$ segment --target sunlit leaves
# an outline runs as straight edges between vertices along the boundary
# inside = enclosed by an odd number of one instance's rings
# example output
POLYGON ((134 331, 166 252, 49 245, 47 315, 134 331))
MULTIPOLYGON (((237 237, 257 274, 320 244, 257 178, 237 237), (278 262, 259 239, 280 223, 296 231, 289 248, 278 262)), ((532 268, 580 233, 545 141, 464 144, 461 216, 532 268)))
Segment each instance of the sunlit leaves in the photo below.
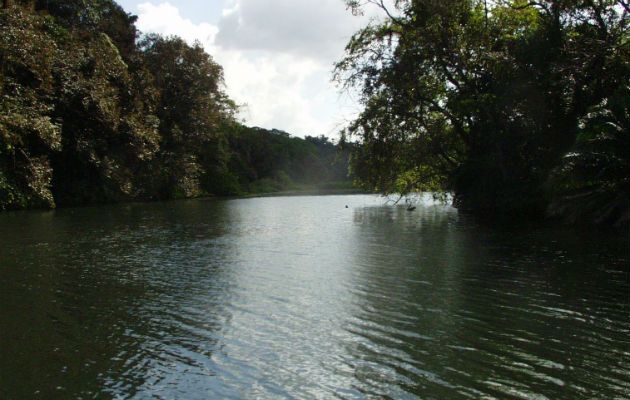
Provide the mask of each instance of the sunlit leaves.
POLYGON ((4 170, 1 176, 0 189, 4 198, 0 198, 0 209, 30 206, 54 206, 54 201, 50 191, 52 172, 47 156, 49 152, 59 150, 61 146, 61 130, 59 122, 54 120, 54 81, 52 71, 55 60, 59 55, 59 51, 53 40, 46 32, 46 22, 39 18, 33 18, 16 7, 9 7, 0 11, 0 110, 0 171, 4 170))
POLYGON ((165 197, 190 197, 200 193, 199 180, 204 171, 200 164, 200 158, 205 160, 206 168, 215 169, 224 164, 227 156, 225 148, 225 139, 221 130, 225 123, 231 120, 235 107, 223 90, 223 70, 203 49, 200 44, 189 45, 179 38, 166 38, 155 35, 149 35, 140 43, 142 63, 150 74, 157 92, 156 115, 159 121, 160 143, 161 150, 156 161, 165 165, 159 172, 160 176, 154 180, 157 190, 165 197))

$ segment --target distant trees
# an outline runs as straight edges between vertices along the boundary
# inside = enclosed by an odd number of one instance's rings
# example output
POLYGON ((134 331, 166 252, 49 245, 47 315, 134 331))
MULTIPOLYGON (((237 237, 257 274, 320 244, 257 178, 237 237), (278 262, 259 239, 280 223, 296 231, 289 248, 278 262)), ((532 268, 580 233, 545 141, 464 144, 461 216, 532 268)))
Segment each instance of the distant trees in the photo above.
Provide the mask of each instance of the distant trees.
MULTIPOLYGON (((570 207, 558 207, 559 202, 575 189, 567 182, 580 186, 575 179, 559 178, 563 173, 576 170, 567 167, 568 156, 577 152, 586 157, 584 138, 602 136, 601 124, 593 121, 592 112, 614 102, 619 110, 627 110, 629 97, 618 96, 618 87, 627 86, 630 76, 628 4, 622 1, 511 1, 409 0, 396 2, 383 23, 371 25, 356 33, 346 48, 346 56, 336 65, 336 78, 346 86, 360 88, 365 109, 350 126, 347 133, 361 140, 352 168, 364 185, 386 192, 407 192, 413 190, 453 190, 458 205, 479 214, 501 216, 542 214, 553 202, 554 214, 568 217, 570 207), (559 181, 564 182, 562 191, 557 190, 559 181)), ((615 177, 615 208, 599 221, 628 221, 628 180, 615 177)), ((617 170, 620 160, 628 155, 598 157, 600 167, 609 162, 618 166, 605 171, 617 170)), ((618 142, 627 141, 628 127, 606 131, 618 142)), ((613 176, 605 174, 590 175, 601 186, 613 176)), ((613 206, 600 197, 601 202, 591 202, 588 208, 613 206)), ((349 7, 360 10, 361 2, 348 0, 349 7)), ((624 111, 617 111, 616 120, 623 119, 624 111)))
POLYGON ((346 148, 341 149, 326 136, 322 135, 316 137, 312 136, 306 136, 304 140, 315 145, 317 149, 317 156, 312 159, 312 164, 307 167, 306 175, 306 179, 323 181, 342 182, 348 179, 349 163, 349 159, 350 151, 346 148))
POLYGON ((352 186, 348 176, 348 152, 331 143, 328 138, 321 136, 317 138, 308 136, 304 139, 292 137, 287 133, 279 130, 267 130, 255 127, 251 128, 235 124, 234 131, 228 136, 230 152, 229 169, 234 179, 230 188, 232 194, 252 192, 268 192, 298 188, 306 186, 313 187, 326 185, 347 188, 352 186))

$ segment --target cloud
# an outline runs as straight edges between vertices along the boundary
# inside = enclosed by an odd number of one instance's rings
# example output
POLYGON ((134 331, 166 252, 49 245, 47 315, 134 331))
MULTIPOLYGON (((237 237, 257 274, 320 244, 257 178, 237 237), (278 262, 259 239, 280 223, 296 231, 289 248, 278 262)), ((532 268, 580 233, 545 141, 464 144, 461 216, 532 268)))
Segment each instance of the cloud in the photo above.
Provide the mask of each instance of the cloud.
MULTIPOLYGON (((305 88, 311 84, 310 80, 311 76, 318 68, 314 63, 307 60, 296 60, 288 55, 271 57, 267 55, 258 56, 253 59, 249 59, 240 52, 230 51, 217 53, 217 59, 225 68, 225 77, 229 93, 237 102, 242 104, 242 115, 250 124, 269 128, 277 128, 302 136, 307 134, 311 131, 320 131, 327 128, 324 120, 318 120, 312 117, 313 106, 309 100, 304 94, 305 88)), ((322 88, 315 89, 320 92, 322 88)))
POLYGON ((316 59, 329 64, 341 55, 344 47, 351 34, 360 27, 361 21, 351 16, 341 0, 298 1, 294 0, 239 0, 234 8, 224 14, 218 24, 219 30, 216 39, 216 44, 226 49, 251 50, 278 52, 316 59))
POLYGON ((281 129, 297 136, 326 134, 334 137, 342 122, 356 114, 358 108, 350 99, 340 96, 330 79, 333 62, 342 57, 344 47, 351 34, 364 22, 354 17, 347 11, 341 0, 231 0, 223 10, 222 16, 216 25, 206 23, 196 24, 182 17, 178 9, 170 3, 164 2, 156 5, 149 2, 138 5, 138 28, 145 33, 154 32, 166 35, 178 35, 191 44, 197 39, 217 62, 223 66, 227 92, 229 96, 242 106, 241 116, 246 124, 268 128, 281 129))
POLYGON ((175 35, 180 37, 190 43, 192 43, 196 40, 204 44, 213 44, 219 27, 207 23, 195 24, 191 21, 182 17, 178 9, 166 1, 158 5, 147 2, 138 5, 138 20, 136 25, 141 32, 146 33, 159 33, 165 35, 175 35))

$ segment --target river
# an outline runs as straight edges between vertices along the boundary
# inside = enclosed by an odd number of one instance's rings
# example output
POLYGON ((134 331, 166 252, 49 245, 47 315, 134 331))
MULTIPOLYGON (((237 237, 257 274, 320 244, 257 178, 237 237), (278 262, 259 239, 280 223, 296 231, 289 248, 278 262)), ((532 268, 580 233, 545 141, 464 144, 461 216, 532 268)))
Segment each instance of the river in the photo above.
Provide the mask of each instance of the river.
POLYGON ((386 203, 378 196, 352 195, 180 201, 76 208, 45 212, 0 213, 0 398, 225 399, 630 399, 630 324, 629 239, 627 233, 539 226, 483 227, 446 205, 424 201, 413 211, 386 203))

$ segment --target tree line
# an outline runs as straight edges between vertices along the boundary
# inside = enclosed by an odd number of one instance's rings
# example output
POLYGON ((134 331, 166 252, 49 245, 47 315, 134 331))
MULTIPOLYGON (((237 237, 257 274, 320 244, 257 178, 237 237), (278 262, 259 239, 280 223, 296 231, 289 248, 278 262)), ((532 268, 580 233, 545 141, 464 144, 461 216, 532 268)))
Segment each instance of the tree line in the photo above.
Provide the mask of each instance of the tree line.
POLYGON ((364 186, 386 193, 404 193, 420 190, 453 192, 456 206, 478 215, 506 218, 548 215, 579 223, 626 224, 630 221, 630 83, 629 4, 624 0, 397 0, 389 7, 381 0, 348 0, 346 5, 359 14, 367 2, 382 8, 385 20, 368 25, 353 36, 335 70, 336 79, 347 88, 358 89, 365 109, 345 132, 346 140, 359 142, 351 169, 364 186))
POLYGON ((297 185, 320 185, 333 180, 347 184, 347 153, 337 152, 337 147, 324 137, 295 138, 284 132, 243 126, 235 119, 236 105, 225 93, 222 67, 197 43, 189 45, 180 38, 151 34, 140 37, 135 25, 136 17, 127 13, 112 0, 6 0, 0 9, 0 209, 49 208, 62 205, 182 198, 204 195, 231 195, 291 188, 297 185))

